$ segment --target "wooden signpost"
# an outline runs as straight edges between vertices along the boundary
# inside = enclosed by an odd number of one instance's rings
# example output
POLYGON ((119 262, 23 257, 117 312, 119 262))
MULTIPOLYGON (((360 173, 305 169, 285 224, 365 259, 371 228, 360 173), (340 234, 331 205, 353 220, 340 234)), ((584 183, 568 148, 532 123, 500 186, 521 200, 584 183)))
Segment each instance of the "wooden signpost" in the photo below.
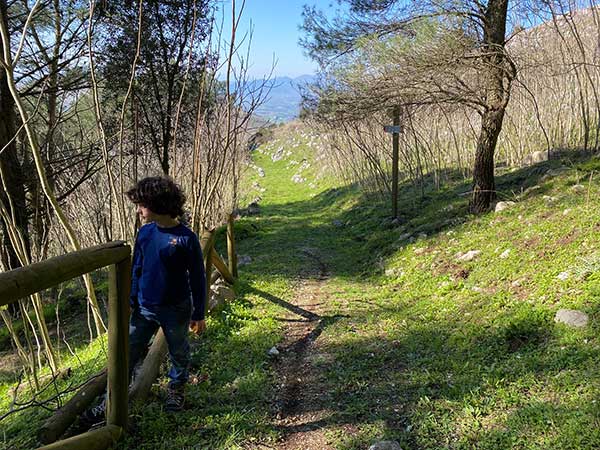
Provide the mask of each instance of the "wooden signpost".
POLYGON ((393 120, 393 125, 384 126, 384 131, 392 134, 393 159, 392 164, 392 214, 393 218, 398 218, 398 185, 399 179, 398 175, 399 165, 399 135, 402 131, 402 128, 400 124, 400 107, 395 107, 392 112, 393 120))

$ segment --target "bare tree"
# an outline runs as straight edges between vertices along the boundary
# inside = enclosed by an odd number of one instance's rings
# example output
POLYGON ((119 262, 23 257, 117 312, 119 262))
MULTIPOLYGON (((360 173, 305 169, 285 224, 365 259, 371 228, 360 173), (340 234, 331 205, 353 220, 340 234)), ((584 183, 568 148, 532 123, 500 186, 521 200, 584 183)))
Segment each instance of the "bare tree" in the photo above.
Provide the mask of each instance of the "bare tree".
POLYGON ((326 112, 334 111, 343 117, 355 117, 369 113, 416 105, 462 104, 473 108, 481 117, 473 170, 473 191, 469 208, 474 212, 482 212, 488 209, 495 196, 494 171, 494 155, 516 69, 505 49, 508 0, 490 0, 484 3, 474 1, 454 2, 422 2, 418 8, 404 6, 402 2, 390 1, 372 3, 349 1, 350 15, 330 23, 325 17, 314 10, 306 9, 304 27, 308 36, 304 43, 310 55, 320 62, 328 75, 324 84, 317 88, 317 107, 326 112))

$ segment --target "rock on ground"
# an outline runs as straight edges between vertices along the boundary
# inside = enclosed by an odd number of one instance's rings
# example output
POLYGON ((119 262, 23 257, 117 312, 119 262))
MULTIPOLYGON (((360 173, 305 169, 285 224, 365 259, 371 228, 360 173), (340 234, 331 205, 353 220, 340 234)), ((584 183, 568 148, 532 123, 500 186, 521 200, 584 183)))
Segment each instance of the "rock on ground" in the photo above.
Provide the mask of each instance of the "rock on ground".
POLYGON ((250 256, 246 255, 238 255, 237 262, 238 266, 249 264, 252 262, 252 258, 250 256))
POLYGON ((271 158, 273 162, 276 162, 284 158, 284 149, 282 146, 277 149, 277 150, 272 156, 272 158, 271 158))
POLYGON ((545 151, 536 151, 524 157, 522 161, 522 166, 527 166, 536 164, 548 160, 548 153, 545 151))
POLYGON ((579 328, 587 326, 589 319, 588 315, 580 311, 576 310, 560 309, 555 316, 554 321, 558 323, 563 323, 569 326, 575 327, 579 328))
POLYGON ((470 261, 474 259, 480 255, 481 254, 481 250, 471 250, 461 255, 459 254, 457 257, 458 260, 463 261, 470 261))
POLYGON ((295 174, 290 180, 296 183, 303 183, 307 180, 299 174, 295 174))
POLYGON ((404 271, 400 268, 388 268, 390 269, 386 269, 384 273, 386 277, 400 277, 404 275, 404 271))
POLYGON ((221 284, 215 284, 213 288, 209 300, 209 308, 212 309, 216 308, 222 305, 228 301, 231 301, 235 299, 235 292, 229 287, 225 285, 221 284))
POLYGON ((369 447, 369 450, 402 450, 402 449, 400 445, 397 441, 381 441, 374 444, 369 447))
POLYGON ((502 202, 498 202, 495 207, 495 213, 503 211, 515 205, 515 202, 511 201, 500 201, 502 202))
POLYGON ((397 241, 400 242, 408 240, 412 237, 412 234, 410 233, 403 233, 405 234, 401 234, 398 238, 397 241))
POLYGON ((526 189, 523 194, 526 195, 527 195, 533 192, 537 191, 541 189, 541 186, 539 185, 535 185, 526 189))
POLYGON ((260 212, 260 208, 258 204, 256 203, 252 203, 248 205, 247 210, 247 214, 250 215, 258 215, 260 212))

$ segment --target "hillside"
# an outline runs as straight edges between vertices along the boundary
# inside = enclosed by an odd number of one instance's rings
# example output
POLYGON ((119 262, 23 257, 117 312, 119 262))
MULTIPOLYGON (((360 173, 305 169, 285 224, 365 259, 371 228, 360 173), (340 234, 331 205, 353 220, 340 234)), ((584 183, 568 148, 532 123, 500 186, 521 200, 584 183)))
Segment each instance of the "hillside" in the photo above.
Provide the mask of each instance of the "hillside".
MULTIPOLYGON (((274 143, 255 159, 266 175, 256 179, 264 189, 261 215, 252 221, 257 227, 252 254, 269 265, 259 264, 255 276, 263 280, 284 270, 289 278, 327 279, 317 288, 318 333, 311 338, 298 374, 304 379, 297 391, 306 392, 284 432, 285 443, 316 441, 314 448, 360 449, 383 437, 398 440, 403 448, 481 448, 498 449, 597 448, 600 443, 595 424, 600 342, 597 336, 598 254, 600 216, 595 205, 600 187, 594 178, 600 159, 584 160, 570 154, 529 168, 501 172, 497 178, 501 198, 517 202, 507 210, 478 217, 467 215, 467 199, 461 194, 470 188, 459 179, 439 192, 430 185, 421 199, 411 186, 403 186, 401 203, 402 225, 390 224, 387 204, 365 195, 354 185, 311 191, 306 184, 293 184, 293 160, 301 159, 294 153, 274 163, 272 156, 281 144, 274 143), (589 326, 579 329, 553 322, 556 312, 562 308, 582 310, 590 316, 589 326), (304 271, 313 259, 323 267, 307 277, 304 271), (273 254, 270 248, 288 250, 273 254), (310 416, 319 424, 310 427, 310 416)), ((300 295, 299 306, 312 303, 300 295)))
MULTIPOLYGON (((384 438, 398 441, 403 449, 596 449, 600 444, 597 422, 600 349, 598 322, 600 214, 595 206, 600 190, 596 175, 600 167, 600 159, 567 154, 529 168, 499 171, 498 184, 502 199, 516 202, 509 209, 476 217, 466 214, 468 185, 456 174, 448 173, 449 187, 437 191, 430 179, 423 198, 409 185, 401 186, 401 224, 390 222, 387 201, 366 194, 356 185, 341 185, 330 178, 321 156, 319 137, 289 125, 273 140, 258 148, 247 174, 248 200, 257 200, 259 206, 236 222, 241 264, 237 299, 209 317, 207 334, 193 342, 193 381, 206 372, 210 379, 189 385, 187 410, 174 416, 161 408, 165 377, 155 388, 153 397, 142 407, 132 410, 134 427, 117 448, 314 449, 363 449, 384 438), (575 329, 553 321, 560 308, 577 309, 589 315, 589 325, 575 329)), ((3 420, 3 449, 35 448, 34 430, 48 413, 38 408, 3 420)), ((99 341, 64 362, 75 368, 76 381, 97 369, 103 358, 99 341)), ((0 386, 3 410, 8 408, 10 382, 0 386)))
MULTIPOLYGON (((269 91, 268 95, 264 103, 256 110, 256 114, 263 118, 275 123, 286 122, 298 117, 301 98, 300 92, 304 86, 314 80, 314 76, 310 75, 303 75, 295 78, 287 77, 277 77, 267 82, 267 87, 269 91)), ((258 80, 250 83, 250 88, 260 85, 263 81, 258 80)))

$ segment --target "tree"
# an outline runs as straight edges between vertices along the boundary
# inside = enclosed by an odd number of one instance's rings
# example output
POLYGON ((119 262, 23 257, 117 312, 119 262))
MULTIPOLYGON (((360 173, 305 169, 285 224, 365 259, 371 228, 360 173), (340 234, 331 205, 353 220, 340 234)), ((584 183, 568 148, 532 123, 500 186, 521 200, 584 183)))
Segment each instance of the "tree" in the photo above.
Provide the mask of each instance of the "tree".
MULTIPOLYGON (((32 114, 27 109, 15 77, 15 70, 22 55, 22 50, 29 27, 39 2, 28 13, 24 24, 19 45, 13 54, 10 41, 6 8, 0 8, 0 32, 3 52, 0 58, 0 63, 6 78, 7 86, 19 116, 34 164, 36 174, 42 191, 63 229, 73 249, 78 251, 81 247, 80 242, 76 232, 57 199, 53 187, 48 178, 42 152, 40 148, 38 135, 31 120, 32 114)), ((97 333, 102 334, 106 329, 102 318, 90 274, 84 274, 83 278, 93 315, 97 333)), ((21 260, 22 265, 31 262, 28 260, 21 260)))
MULTIPOLYGON (((138 49, 138 15, 141 7, 141 30, 139 52, 132 95, 136 110, 139 110, 139 147, 148 147, 155 156, 164 174, 172 175, 171 164, 177 132, 176 125, 194 127, 194 111, 197 101, 185 85, 198 85, 206 62, 206 52, 202 45, 211 32, 210 10, 212 2, 208 0, 173 0, 167 1, 143 0, 139 6, 134 2, 106 2, 99 11, 100 29, 107 39, 100 43, 99 71, 103 79, 110 80, 110 89, 103 90, 104 104, 111 103, 119 106, 129 87, 131 76, 131 61, 138 49)), ((114 120, 107 125, 117 127, 118 121, 114 120)))
POLYGON ((327 74, 326 82, 318 88, 314 107, 360 117, 369 112, 389 110, 395 107, 407 108, 427 104, 460 104, 469 106, 479 113, 481 121, 473 170, 473 189, 470 205, 471 212, 487 212, 495 198, 494 167, 494 154, 516 70, 505 49, 508 0, 490 0, 485 3, 474 0, 456 2, 432 1, 420 2, 418 6, 397 0, 383 0, 372 2, 360 0, 347 0, 348 11, 331 21, 313 8, 305 8, 303 27, 307 35, 302 44, 327 74))

